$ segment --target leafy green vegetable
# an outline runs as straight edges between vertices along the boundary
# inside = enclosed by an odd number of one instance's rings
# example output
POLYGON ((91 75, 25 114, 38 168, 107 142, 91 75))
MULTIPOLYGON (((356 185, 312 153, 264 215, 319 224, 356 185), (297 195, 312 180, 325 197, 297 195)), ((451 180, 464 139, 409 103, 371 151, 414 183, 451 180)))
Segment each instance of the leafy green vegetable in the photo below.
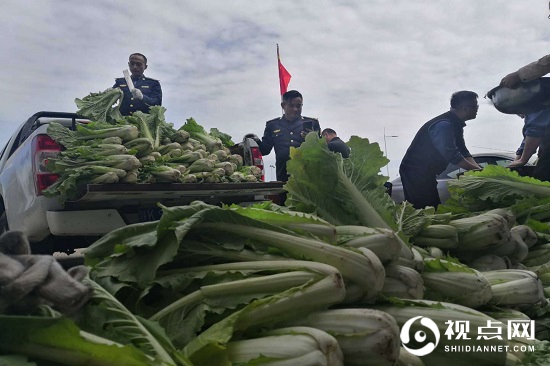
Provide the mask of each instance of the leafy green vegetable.
MULTIPOLYGON (((93 260, 100 263, 94 266, 94 274, 100 278, 107 278, 144 288, 152 282, 160 265, 173 261, 176 249, 183 259, 171 265, 185 266, 192 262, 196 242, 200 242, 202 251, 206 251, 205 243, 218 247, 217 254, 221 260, 234 261, 234 253, 245 249, 264 254, 273 254, 290 258, 316 261, 334 266, 341 272, 346 282, 358 287, 352 295, 367 302, 374 300, 383 286, 384 270, 380 260, 370 250, 362 248, 356 249, 336 246, 311 238, 310 232, 305 232, 304 236, 278 226, 268 224, 252 218, 256 215, 266 216, 254 208, 249 217, 243 216, 240 211, 197 203, 190 206, 169 208, 161 206, 164 211, 155 231, 148 226, 149 233, 139 229, 132 239, 130 226, 113 231, 85 250, 87 263, 93 260), (123 235, 126 230, 130 235, 123 235), (119 242, 122 237, 125 243, 119 242), (104 251, 101 247, 110 248, 104 251), (145 243, 149 247, 142 247, 145 243)), ((270 259, 255 255, 263 260, 270 259)), ((205 252, 211 256, 215 253, 205 252)))
POLYGON ((176 365, 174 355, 177 351, 168 340, 162 329, 156 329, 156 338, 149 330, 155 324, 144 325, 145 320, 140 319, 133 314, 112 295, 97 283, 89 279, 85 281, 94 287, 94 294, 91 303, 87 307, 87 317, 83 317, 80 322, 84 327, 84 329, 100 335, 108 330, 107 336, 111 339, 116 339, 120 343, 127 344, 131 344, 153 358, 157 364, 164 365, 176 365), (162 345, 160 339, 164 339, 162 345))
POLYGON ((126 176, 126 171, 116 168, 101 166, 88 165, 64 170, 58 180, 42 192, 47 197, 54 197, 59 196, 59 200, 63 203, 67 200, 73 200, 78 198, 81 192, 80 191, 86 184, 91 183, 96 179, 100 177, 112 177, 111 181, 115 182, 119 180, 117 178, 126 176))
POLYGON ((164 137, 168 137, 174 134, 173 124, 165 122, 165 116, 164 116, 166 109, 161 106, 152 106, 149 111, 149 113, 144 113, 140 111, 135 112, 130 116, 126 116, 125 120, 139 128, 139 137, 151 139, 154 148, 161 146, 161 142, 164 137))
POLYGON ((76 131, 73 131, 56 122, 49 122, 47 130, 47 134, 58 143, 64 146, 73 146, 80 142, 88 140, 112 137, 120 137, 124 141, 128 141, 137 138, 139 133, 137 126, 121 124, 113 126, 114 125, 97 122, 92 122, 85 125, 76 125, 76 131))
POLYGON ((326 309, 332 303, 338 303, 344 296, 339 279, 332 276, 328 276, 318 281, 307 283, 301 286, 292 287, 283 292, 254 301, 242 309, 228 316, 213 325, 185 346, 184 352, 194 364, 205 366, 214 366, 226 364, 225 346, 231 339, 234 333, 239 333, 252 328, 257 330, 260 326, 268 324, 276 324, 294 318, 304 316, 314 311, 326 309))
MULTIPOLYGON (((132 171, 142 166, 140 162, 134 155, 120 154, 118 155, 96 156, 95 155, 90 158, 98 158, 101 160, 87 160, 83 158, 79 160, 63 158, 52 158, 48 160, 47 167, 48 171, 56 173, 62 173, 69 169, 85 168, 86 166, 107 167, 125 171, 132 171)), ((123 177, 124 173, 120 176, 123 177)))
POLYGON ((91 93, 82 99, 75 98, 75 102, 78 109, 77 114, 94 121, 108 123, 114 123, 122 119, 119 109, 120 109, 120 103, 116 103, 121 101, 124 95, 122 90, 118 88, 112 88, 114 89, 103 91, 105 92, 91 93))
POLYGON ((449 181, 449 191, 452 197, 445 204, 438 207, 438 211, 445 212, 475 212, 494 208, 511 206, 519 200, 530 197, 535 197, 541 199, 550 197, 550 182, 545 182, 529 177, 521 177, 518 173, 507 168, 495 165, 488 165, 481 171, 467 171, 463 177, 449 181))
POLYGON ((220 139, 211 135, 200 125, 192 118, 190 118, 186 120, 186 123, 179 129, 187 131, 190 134, 191 138, 198 141, 205 146, 207 151, 212 152, 218 150, 222 148, 222 143, 220 139))
POLYGON ((360 225, 384 228, 390 228, 396 230, 397 226, 393 217, 394 203, 386 193, 383 185, 387 178, 379 174, 380 170, 388 161, 383 155, 376 143, 370 144, 368 140, 353 136, 348 143, 352 151, 349 159, 344 159, 338 154, 332 154, 327 147, 326 142, 313 133, 306 135, 306 141, 297 149, 291 148, 291 158, 287 165, 287 169, 290 174, 290 178, 285 187, 288 192, 287 205, 299 211, 314 213, 324 219, 335 225, 360 225))
MULTIPOLYGON (((157 312, 151 316, 149 320, 158 321, 166 329, 168 334, 176 346, 185 345, 198 335, 205 324, 212 324, 206 318, 225 316, 257 299, 277 294, 291 288, 319 281, 328 276, 341 276, 334 267, 319 263, 304 261, 285 260, 279 261, 240 262, 178 269, 162 272, 155 282, 161 285, 165 290, 161 293, 165 299, 170 299, 171 303, 164 307, 159 307, 157 312), (175 296, 169 295, 175 292, 175 296)), ((149 303, 159 297, 159 291, 153 288, 143 301, 149 303)))
POLYGON ((550 341, 546 340, 542 341, 534 342, 534 348, 535 348, 534 352, 529 352, 525 353, 525 357, 522 360, 521 365, 528 366, 532 366, 545 365, 550 364, 550 341))
POLYGON ((97 336, 89 336, 80 331, 73 321, 66 318, 48 318, 32 316, 10 316, 0 315, 0 349, 4 353, 25 355, 32 359, 53 362, 60 365, 75 366, 95 365, 114 366, 124 365, 131 366, 152 366, 159 365, 133 346, 123 346, 97 336))
POLYGON ((218 130, 217 128, 211 128, 210 131, 210 135, 213 137, 220 139, 223 145, 224 146, 229 148, 230 147, 236 144, 231 140, 232 138, 231 136, 218 130))

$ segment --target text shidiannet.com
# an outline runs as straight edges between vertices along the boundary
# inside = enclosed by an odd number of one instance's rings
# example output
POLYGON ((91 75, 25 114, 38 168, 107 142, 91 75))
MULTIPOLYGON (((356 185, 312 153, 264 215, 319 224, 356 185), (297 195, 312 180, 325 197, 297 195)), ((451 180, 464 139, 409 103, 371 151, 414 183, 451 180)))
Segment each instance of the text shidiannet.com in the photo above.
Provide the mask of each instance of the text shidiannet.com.
POLYGON ((441 332, 437 324, 431 318, 420 316, 415 316, 403 324, 400 335, 403 347, 409 352, 417 356, 426 356, 435 350, 442 339, 445 340, 444 352, 455 353, 464 353, 468 352, 477 353, 500 353, 535 352, 535 346, 529 342, 535 340, 535 325, 533 320, 509 320, 505 323, 488 318, 486 325, 471 327, 470 320, 447 320, 444 324, 448 326, 445 331, 441 332), (413 338, 416 342, 425 343, 422 347, 408 347, 409 343, 413 338), (419 323, 422 328, 410 329, 415 323, 419 323), (428 340, 428 333, 432 333, 431 340, 428 340))
MULTIPOLYGON (((524 344, 516 344, 510 345, 504 344, 482 345, 471 345, 445 345, 445 352, 534 352, 535 348, 534 345, 524 344)), ((508 320, 506 328, 507 330, 507 340, 522 338, 526 340, 535 340, 534 332, 535 325, 533 320, 508 320)), ((488 320, 487 325, 478 327, 477 332, 478 336, 475 338, 477 341, 504 340, 503 330, 501 322, 488 320)), ((470 325, 468 321, 454 321, 450 320, 445 323, 448 327, 445 335, 448 340, 453 339, 474 340, 467 335, 470 330, 470 325)))
POLYGON ((461 345, 454 346, 446 345, 445 348, 445 352, 499 352, 499 353, 504 352, 534 352, 535 348, 533 345, 515 345, 511 346, 507 345, 493 345, 491 346, 487 345, 483 346, 461 345))

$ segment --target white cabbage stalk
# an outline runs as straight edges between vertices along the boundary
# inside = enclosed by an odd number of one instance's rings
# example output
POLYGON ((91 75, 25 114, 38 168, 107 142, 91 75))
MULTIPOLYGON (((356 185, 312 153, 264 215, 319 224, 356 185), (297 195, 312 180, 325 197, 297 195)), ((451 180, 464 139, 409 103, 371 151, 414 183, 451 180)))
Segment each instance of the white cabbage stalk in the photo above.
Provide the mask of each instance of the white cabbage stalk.
POLYGON ((401 252, 400 256, 395 264, 402 265, 414 269, 421 273, 424 268, 424 261, 422 254, 418 250, 413 247, 408 247, 404 244, 402 244, 401 252))
POLYGON ((386 297, 394 297, 406 299, 424 299, 424 282, 421 275, 415 269, 400 265, 390 265, 385 267, 386 273, 386 277, 382 291, 382 295, 386 297))
POLYGON ((417 249, 413 247, 412 246, 411 250, 413 254, 413 262, 414 266, 413 268, 419 272, 422 272, 424 268, 424 259, 417 249))
POLYGON ((535 272, 541 281, 544 287, 550 286, 550 263, 546 263, 546 264, 539 266, 533 266, 525 269, 535 272))
POLYGON ((523 363, 520 358, 515 355, 511 353, 507 353, 507 356, 505 365, 508 366, 519 366, 523 365, 523 363))
POLYGON ((418 235, 418 236, 434 238, 448 238, 453 240, 458 241, 458 234, 457 230, 454 226, 446 224, 431 224, 422 229, 418 235))
POLYGON ((394 231, 386 228, 374 228, 362 226, 346 225, 336 226, 336 230, 338 237, 338 245, 343 245, 356 248, 363 247, 373 251, 383 264, 395 262, 400 257, 402 242, 394 231))
POLYGON ((493 294, 490 303, 500 306, 510 306, 518 308, 522 308, 529 307, 536 304, 546 304, 546 300, 542 284, 536 273, 527 270, 509 269, 501 270, 484 272, 484 275, 490 283, 493 294))
POLYGON ((508 320, 531 320, 529 316, 522 312, 518 310, 510 308, 506 308, 502 307, 503 308, 497 308, 493 310, 483 310, 483 313, 497 320, 501 321, 506 324, 508 320))
POLYGON ((477 251, 497 247, 510 241, 510 229, 508 221, 501 215, 484 213, 476 216, 452 220, 448 223, 457 229, 459 241, 457 250, 462 252, 467 251, 477 251))
POLYGON ((146 155, 139 158, 140 163, 144 165, 147 164, 153 163, 157 160, 156 159, 154 156, 150 155, 146 155))
MULTIPOLYGON (((141 137, 143 138, 138 138, 127 142, 123 145, 128 149, 133 149, 137 150, 135 156, 139 158, 143 157, 152 153, 154 149, 153 146, 153 140, 149 138, 141 137)), ((159 156, 160 158, 160 153, 159 156)))
POLYGON ((497 215, 505 219, 509 228, 510 228, 515 225, 516 221, 516 217, 512 210, 508 208, 497 208, 484 212, 484 214, 489 215, 497 215))
POLYGON ((482 313, 471 308, 451 303, 426 300, 404 300, 400 303, 395 305, 374 305, 375 308, 391 315, 396 321, 402 332, 407 321, 411 326, 408 333, 411 341, 402 345, 414 349, 418 349, 430 342, 434 343, 436 334, 419 322, 427 317, 434 322, 438 329, 439 336, 439 343, 431 353, 421 357, 422 361, 427 365, 480 366, 487 366, 504 365, 506 360, 505 346, 507 345, 506 330, 502 331, 503 339, 475 339, 481 335, 478 330, 487 327, 488 321, 493 321, 492 326, 502 326, 502 324, 482 313), (444 351, 446 346, 496 346, 502 352, 461 352, 453 353, 451 359, 448 352, 444 351), (464 321, 469 323, 468 339, 456 339, 456 331, 450 339, 445 335, 449 328, 449 321, 464 321), (420 344, 415 341, 416 337, 420 332, 427 337, 420 344), (417 319, 411 322, 414 317, 423 317, 423 319, 417 319))
POLYGON ((530 248, 534 246, 537 242, 538 238, 536 233, 533 229, 526 225, 517 225, 511 228, 511 232, 514 233, 518 234, 526 245, 530 248))
POLYGON ((376 299, 383 286, 385 275, 384 267, 376 255, 368 249, 360 248, 352 250, 323 242, 318 240, 296 236, 280 232, 243 225, 224 223, 204 223, 199 225, 197 229, 214 230, 220 233, 230 233, 254 240, 261 241, 266 244, 280 249, 287 256, 324 263, 335 267, 342 275, 347 287, 349 282, 358 285, 363 291, 361 298, 352 299, 346 296, 346 301, 359 301, 370 302, 376 299))
POLYGON ((507 255, 510 260, 512 264, 516 264, 520 263, 527 258, 529 251, 529 247, 524 241, 519 233, 511 231, 511 235, 514 240, 515 244, 515 248, 514 248, 513 252, 507 255))
POLYGON ((440 259, 425 259, 426 269, 421 275, 424 281, 425 289, 425 298, 433 300, 438 300, 447 301, 474 308, 478 307, 485 304, 490 300, 492 296, 490 283, 481 272, 462 264, 440 259))
POLYGON ((451 225, 437 224, 429 225, 425 228, 416 236, 412 240, 415 245, 425 247, 436 247, 442 249, 446 249, 455 248, 458 244, 458 233, 456 227, 451 225))
POLYGON ((507 269, 508 267, 507 263, 504 257, 499 256, 490 254, 478 257, 471 261, 467 263, 468 266, 482 272, 494 270, 507 269))
POLYGON ((445 257, 445 253, 439 248, 435 247, 429 247, 427 248, 431 257, 436 258, 441 258, 445 257))
POLYGON ((503 256, 512 256, 516 252, 517 248, 517 241, 510 232, 508 236, 504 240, 504 237, 500 244, 490 249, 486 249, 480 252, 486 254, 493 254, 503 256))
POLYGON ((520 263, 514 263, 516 264, 511 264, 509 267, 509 269, 513 269, 526 270, 530 270, 524 264, 520 263))
POLYGON ((422 358, 412 354, 405 349, 406 348, 401 347, 398 360, 395 366, 425 366, 425 365, 422 360, 422 358))
POLYGON ((491 287, 489 283, 479 271, 473 270, 476 272, 424 272, 421 274, 426 288, 425 297, 432 300, 444 300, 474 308, 481 306, 487 303, 492 297, 491 287))
POLYGON ((530 248, 529 252, 526 258, 521 262, 528 267, 538 266, 543 265, 550 262, 550 242, 545 244, 540 245, 530 248))
POLYGON ((119 178, 117 174, 113 172, 108 172, 101 175, 95 177, 89 180, 89 184, 109 184, 118 183, 119 179, 119 178))
POLYGON ((334 336, 339 344, 344 356, 345 364, 351 366, 357 365, 376 366, 394 365, 398 357, 400 346, 399 329, 393 317, 388 314, 377 310, 356 308, 358 309, 336 309, 321 311, 310 314, 302 320, 293 321, 293 323, 322 330, 334 336))
POLYGON ((291 327, 272 330, 262 337, 229 342, 227 345, 227 351, 229 359, 233 364, 244 363, 253 361, 262 357, 266 359, 262 364, 271 365, 287 365, 338 366, 343 365, 343 359, 342 352, 336 339, 327 333, 315 328, 303 327, 291 327))
POLYGON ((233 281, 200 286, 198 290, 191 292, 160 310, 148 319, 159 322, 175 345, 190 347, 186 352, 192 354, 204 346, 205 339, 211 339, 221 326, 231 328, 231 332, 237 331, 241 332, 253 327, 258 327, 264 324, 283 321, 297 317, 341 303, 345 296, 345 288, 340 274, 335 268, 319 263, 304 261, 285 261, 263 262, 259 261, 205 266, 181 270, 173 270, 165 274, 169 276, 175 272, 182 276, 187 271, 191 277, 204 276, 211 272, 229 273, 234 272, 251 273, 251 277, 233 281), (188 310, 216 302, 217 309, 233 309, 241 303, 244 308, 227 316, 219 322, 197 335, 194 323, 200 321, 197 313, 188 310), (262 275, 257 271, 263 271, 268 273, 279 272, 274 274, 262 275))
POLYGON ((135 170, 129 171, 124 177, 120 178, 120 182, 123 183, 130 183, 134 184, 138 182, 138 171, 137 169, 135 170))
POLYGON ((318 343, 318 348, 326 357, 329 365, 339 365, 343 363, 343 354, 339 344, 335 337, 328 333, 317 328, 302 326, 293 326, 291 327, 280 328, 267 331, 265 334, 269 336, 274 335, 292 334, 306 335, 314 339, 318 343))
POLYGON ((442 249, 452 249, 458 247, 458 242, 451 238, 438 238, 424 237, 418 236, 412 239, 414 245, 421 247, 436 247, 442 249))
POLYGON ((431 256, 429 252, 426 248, 418 247, 419 246, 414 246, 417 251, 421 254, 423 258, 431 258, 431 256))

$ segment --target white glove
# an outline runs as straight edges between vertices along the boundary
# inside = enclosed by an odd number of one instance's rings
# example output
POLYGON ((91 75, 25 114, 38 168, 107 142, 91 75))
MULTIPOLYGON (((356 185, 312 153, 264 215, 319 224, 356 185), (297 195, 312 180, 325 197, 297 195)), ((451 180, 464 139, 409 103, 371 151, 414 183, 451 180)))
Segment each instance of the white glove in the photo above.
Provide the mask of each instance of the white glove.
POLYGON ((140 89, 135 88, 132 92, 132 95, 133 97, 138 99, 141 100, 143 99, 143 95, 140 89))

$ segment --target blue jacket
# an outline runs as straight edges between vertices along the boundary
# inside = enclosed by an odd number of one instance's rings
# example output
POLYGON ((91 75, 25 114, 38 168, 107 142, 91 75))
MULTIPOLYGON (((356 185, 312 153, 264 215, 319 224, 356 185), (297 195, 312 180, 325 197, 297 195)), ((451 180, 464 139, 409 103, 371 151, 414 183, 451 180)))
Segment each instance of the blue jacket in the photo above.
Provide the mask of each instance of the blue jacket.
POLYGON ((350 152, 350 148, 338 137, 334 137, 332 140, 327 143, 328 147, 329 150, 333 152, 337 152, 341 154, 343 158, 349 158, 350 152))
POLYGON ((315 131, 320 135, 320 125, 317 119, 303 116, 299 119, 293 122, 287 121, 284 116, 273 119, 267 122, 262 139, 259 144, 260 150, 263 155, 268 155, 274 148, 276 157, 276 170, 277 180, 285 182, 289 179, 286 168, 286 164, 290 157, 290 147, 298 147, 304 142, 305 136, 308 132, 315 131))
POLYGON ((435 177, 447 167, 449 163, 457 163, 463 158, 471 156, 465 145, 463 129, 467 125, 453 113, 449 111, 432 119, 424 124, 417 133, 407 151, 400 166, 413 168, 416 174, 424 174, 435 177), (430 132, 430 128, 439 122, 443 122, 450 141, 445 141, 445 146, 441 146, 441 141, 434 142, 430 132), (445 156, 441 153, 445 150, 445 156))
POLYGON ((162 90, 159 81, 148 77, 142 76, 136 79, 132 77, 132 79, 135 88, 140 89, 143 95, 142 101, 133 97, 126 82, 125 78, 116 78, 113 88, 120 88, 125 93, 121 103, 120 111, 123 116, 131 114, 136 111, 141 111, 145 113, 149 113, 149 107, 162 104, 162 90))

